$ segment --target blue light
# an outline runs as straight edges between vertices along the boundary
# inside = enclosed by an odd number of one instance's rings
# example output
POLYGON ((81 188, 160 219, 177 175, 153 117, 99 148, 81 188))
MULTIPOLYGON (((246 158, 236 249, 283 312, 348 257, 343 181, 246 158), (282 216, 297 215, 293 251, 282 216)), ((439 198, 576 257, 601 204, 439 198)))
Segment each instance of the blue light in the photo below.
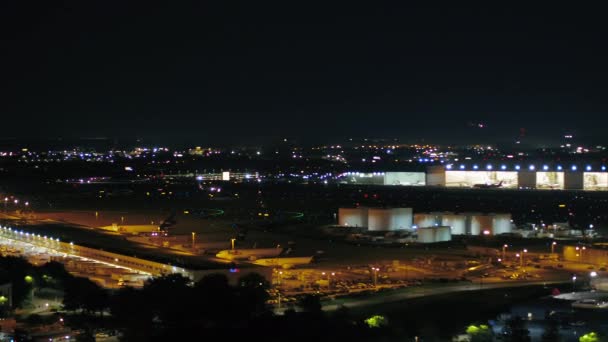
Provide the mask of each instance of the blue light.
POLYGON ((473 165, 473 169, 477 170, 478 169, 478 165, 474 164, 476 165, 473 165))
POLYGON ((546 171, 550 168, 546 165, 544 165, 543 168, 544 171, 546 171))
POLYGON ((571 168, 572 171, 576 171, 577 170, 577 166, 576 165, 572 165, 571 168))
POLYGON ((446 169, 451 170, 452 169, 452 165, 451 164, 447 164, 449 165, 446 165, 446 169))
POLYGON ((534 165, 530 165, 529 168, 530 172, 531 171, 535 170, 535 166, 534 165))
POLYGON ((558 165, 557 168, 557 170, 561 171, 563 169, 561 165, 558 165))
POLYGON ((492 165, 488 164, 486 168, 488 170, 492 170, 492 165))
POLYGON ((507 168, 507 166, 505 165, 501 165, 501 169, 504 170, 508 169, 507 168))
POLYGON ((518 170, 520 170, 520 166, 519 165, 515 165, 515 169, 518 170))
POLYGON ((460 168, 462 170, 466 169, 465 168, 465 165, 462 165, 461 163, 460 168))
POLYGON ((606 166, 601 166, 601 170, 604 171, 606 170, 606 166))
POLYGON ((586 168, 587 171, 591 171, 592 167, 589 165, 587 165, 586 168))

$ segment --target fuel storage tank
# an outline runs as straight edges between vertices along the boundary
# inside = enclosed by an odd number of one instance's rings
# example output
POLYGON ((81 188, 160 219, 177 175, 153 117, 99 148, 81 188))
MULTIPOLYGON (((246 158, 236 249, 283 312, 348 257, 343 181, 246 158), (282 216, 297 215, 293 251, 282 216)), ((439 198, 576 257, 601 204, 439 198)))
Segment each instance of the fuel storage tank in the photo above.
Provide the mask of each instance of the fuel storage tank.
POLYGON ((483 232, 487 232, 487 234, 490 234, 492 229, 492 216, 484 214, 478 213, 469 213, 467 220, 467 233, 471 235, 477 235, 486 234, 483 232))
POLYGON ((389 224, 388 230, 396 230, 411 229, 413 220, 413 212, 412 208, 392 208, 391 211, 390 226, 389 224))
POLYGON ((378 208, 368 208, 368 230, 373 231, 384 231, 389 230, 392 214, 392 209, 378 208))
POLYGON ((358 208, 339 208, 338 213, 338 222, 340 226, 357 227, 367 227, 367 208, 360 207, 358 208))
POLYGON ((418 227, 432 227, 441 224, 441 217, 434 213, 416 213, 418 214, 414 214, 414 224, 418 227))
POLYGON ((461 214, 447 213, 442 214, 441 225, 444 226, 450 226, 452 235, 466 235, 466 215, 461 214))
POLYGON ((435 226, 437 227, 417 228, 417 243, 431 243, 447 241, 451 241, 451 228, 446 226, 435 226))
POLYGON ((512 229, 511 218, 511 214, 497 213, 492 215, 492 234, 495 235, 506 233, 511 233, 512 229))

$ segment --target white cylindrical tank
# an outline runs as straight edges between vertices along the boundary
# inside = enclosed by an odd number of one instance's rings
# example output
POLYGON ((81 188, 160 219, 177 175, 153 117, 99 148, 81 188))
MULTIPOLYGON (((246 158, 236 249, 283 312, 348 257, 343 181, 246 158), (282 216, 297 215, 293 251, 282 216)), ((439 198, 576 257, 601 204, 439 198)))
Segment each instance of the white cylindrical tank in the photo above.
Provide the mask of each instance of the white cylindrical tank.
POLYGON ((338 222, 340 226, 357 227, 367 227, 367 208, 360 207, 358 208, 339 208, 338 213, 338 218, 339 216, 338 222))
POLYGON ((427 228, 418 228, 417 231, 417 242, 420 243, 431 243, 435 242, 435 228, 433 227, 429 227, 427 228))
POLYGON ((444 226, 440 226, 436 227, 418 228, 417 231, 417 243, 431 243, 447 241, 451 241, 451 234, 450 227, 444 226))
POLYGON ((472 213, 474 214, 469 214, 468 221, 469 221, 468 230, 469 235, 477 235, 484 234, 484 231, 491 233, 492 229, 492 217, 484 214, 472 213))
POLYGON ((389 230, 396 230, 411 229, 413 218, 413 212, 412 208, 392 208, 391 211, 391 219, 390 223, 389 230))
POLYGON ((375 208, 368 208, 368 230, 373 231, 384 231, 389 230, 390 225, 391 221, 391 215, 392 211, 391 209, 375 208))
POLYGON ((440 226, 435 228, 436 229, 435 238, 435 242, 439 242, 450 241, 451 239, 451 227, 447 226, 440 226))
POLYGON ((466 235, 466 215, 448 213, 443 215, 442 216, 441 226, 450 226, 452 235, 466 235))
POLYGON ((440 220, 438 218, 435 214, 427 213, 417 213, 419 214, 414 214, 414 224, 418 227, 432 227, 436 226, 440 224, 440 220))
POLYGON ((492 225, 492 234, 495 235, 506 233, 511 233, 511 214, 493 214, 492 225))

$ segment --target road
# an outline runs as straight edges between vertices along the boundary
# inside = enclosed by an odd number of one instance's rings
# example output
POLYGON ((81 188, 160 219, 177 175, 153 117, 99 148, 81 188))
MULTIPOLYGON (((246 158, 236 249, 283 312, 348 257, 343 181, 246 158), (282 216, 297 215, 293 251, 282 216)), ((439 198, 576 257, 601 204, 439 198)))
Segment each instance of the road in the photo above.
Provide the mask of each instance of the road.
MULTIPOLYGON (((506 281, 491 283, 472 283, 447 285, 435 287, 421 286, 395 290, 374 294, 364 298, 343 298, 322 302, 322 309, 325 311, 333 311, 343 306, 350 308, 360 308, 397 302, 414 298, 466 291, 475 291, 502 288, 510 288, 537 285, 559 284, 567 281, 562 280, 557 280, 553 281, 526 281, 522 282, 506 281)), ((281 314, 287 309, 284 305, 282 308, 276 308, 274 313, 281 314)))

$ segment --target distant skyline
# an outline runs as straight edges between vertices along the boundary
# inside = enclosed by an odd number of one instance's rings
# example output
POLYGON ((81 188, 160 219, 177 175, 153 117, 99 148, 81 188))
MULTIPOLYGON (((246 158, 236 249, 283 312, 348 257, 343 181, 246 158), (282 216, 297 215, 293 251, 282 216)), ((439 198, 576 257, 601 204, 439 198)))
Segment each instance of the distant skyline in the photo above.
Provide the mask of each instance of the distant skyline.
POLYGON ((403 141, 424 141, 454 144, 476 142, 489 143, 514 141, 523 127, 530 140, 553 142, 568 132, 588 141, 604 142, 608 115, 607 88, 608 54, 603 13, 599 8, 551 5, 501 6, 489 3, 482 7, 430 6, 403 4, 388 7, 330 4, 319 6, 285 3, 280 4, 201 2, 194 4, 173 3, 158 7, 134 5, 127 3, 73 1, 45 2, 33 6, 13 0, 0 3, 0 99, 4 137, 27 138, 54 138, 105 137, 177 144, 265 143, 286 137, 308 142, 329 142, 352 137, 396 137, 403 141), (484 123, 484 128, 474 128, 476 123, 484 123))

